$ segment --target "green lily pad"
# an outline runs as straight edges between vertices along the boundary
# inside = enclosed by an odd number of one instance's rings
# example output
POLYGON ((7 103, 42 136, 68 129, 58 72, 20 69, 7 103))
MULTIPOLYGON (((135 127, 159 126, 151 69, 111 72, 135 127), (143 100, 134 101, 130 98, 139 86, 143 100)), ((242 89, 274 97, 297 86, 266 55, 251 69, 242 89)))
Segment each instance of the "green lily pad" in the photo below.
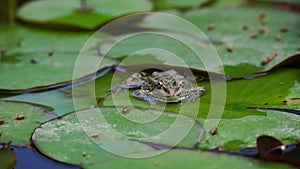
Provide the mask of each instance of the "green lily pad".
MULTIPOLYGON (((259 77, 252 77, 252 79, 230 80, 226 83, 227 88, 225 109, 221 117, 227 119, 246 117, 247 116, 266 116, 266 113, 258 111, 254 109, 250 109, 250 107, 255 108, 273 108, 300 109, 300 102, 295 98, 299 98, 299 91, 300 71, 296 69, 279 69, 281 71, 271 72, 267 75, 263 75, 259 77)), ((200 103, 200 108, 198 113, 198 117, 204 118, 208 117, 208 113, 211 105, 211 99, 214 97, 223 97, 217 93, 213 97, 210 82, 204 81, 199 83, 199 86, 206 86, 207 88, 206 93, 194 102, 190 102, 177 104, 160 105, 156 104, 150 104, 144 101, 139 100, 131 96, 132 90, 123 92, 117 95, 110 95, 100 101, 98 105, 105 107, 131 105, 135 107, 146 109, 152 108, 157 109, 161 109, 172 112, 177 112, 184 109, 182 113, 189 115, 191 112, 190 108, 200 103)), ((118 78, 115 74, 113 78, 118 78)), ((217 114, 223 112, 215 112, 217 114)))
POLYGON ((271 134, 288 144, 292 143, 300 139, 299 128, 298 124, 300 117, 295 115, 291 115, 283 109, 289 110, 300 111, 300 105, 299 98, 300 71, 295 69, 281 69, 275 72, 271 72, 267 75, 256 77, 249 79, 227 81, 226 102, 223 112, 222 105, 216 104, 212 105, 210 100, 214 97, 223 97, 217 93, 215 96, 212 96, 209 82, 200 82, 199 85, 207 87, 207 92, 194 102, 164 105, 150 104, 144 101, 139 100, 131 96, 131 91, 109 96, 103 99, 99 102, 99 106, 104 107, 109 107, 114 106, 121 107, 125 105, 130 105, 137 108, 150 109, 158 109, 171 112, 179 112, 188 116, 195 111, 191 110, 195 105, 200 104, 198 112, 198 119, 204 126, 207 132, 206 136, 210 136, 209 131, 214 127, 218 127, 219 135, 207 137, 208 142, 205 142, 207 148, 224 147, 231 150, 254 146, 256 142, 256 137, 263 134, 271 134), (277 108, 278 111, 259 110, 254 108, 263 108, 268 109, 277 108), (235 144, 237 140, 242 140, 244 144, 235 144), (211 107, 216 108, 214 112, 210 112, 211 107), (222 118, 222 119, 214 120, 214 118, 222 118))
MULTIPOLYGON (((34 142, 38 147, 43 145, 45 142, 63 139, 67 137, 71 140, 74 140, 73 146, 80 144, 92 146, 97 150, 102 148, 117 155, 139 158, 139 156, 149 157, 165 151, 161 151, 156 152, 150 147, 139 142, 149 142, 168 145, 171 146, 165 150, 167 150, 176 145, 183 147, 192 147, 202 139, 203 128, 192 119, 181 115, 154 110, 130 109, 125 113, 123 109, 109 108, 101 108, 99 109, 91 109, 82 111, 68 115, 60 119, 45 123, 35 130, 33 137, 34 142), (64 133, 71 133, 67 135, 64 133), (85 139, 91 139, 90 141, 85 139)), ((85 157, 80 154, 79 153, 80 161, 84 162, 85 157)), ((74 149, 69 152, 76 152, 81 149, 74 149)), ((73 163, 75 161, 67 161, 73 163)))
POLYGON ((1 147, 0 150, 0 168, 5 169, 9 169, 13 168, 16 162, 16 153, 11 150, 10 147, 1 147))
POLYGON ((152 1, 154 5, 154 9, 157 10, 175 9, 185 9, 197 7, 207 2, 207 0, 200 0, 202 1, 196 0, 183 1, 177 0, 152 0, 152 1))
MULTIPOLYGON (((17 25, 13 26, 3 25, 0 28, 4 33, 0 35, 0 46, 7 51, 1 55, 0 70, 1 72, 0 79, 2 79, 0 83, 0 90, 4 92, 20 92, 38 90, 61 86, 65 85, 73 79, 73 71, 79 55, 79 53, 90 33, 67 33, 63 31, 45 31, 18 26, 17 25)), ((96 72, 98 70, 116 63, 116 61, 106 58, 104 59, 95 54, 91 53, 93 46, 86 46, 85 52, 80 55, 85 58, 80 63, 82 73, 80 77, 76 77, 76 79, 83 77, 96 72), (95 71, 92 65, 97 65, 102 60, 102 64, 95 71)))
MULTIPOLYGON (((77 164, 81 164, 84 168, 91 169, 95 169, 100 167, 109 168, 129 167, 134 168, 139 168, 147 166, 147 168, 155 168, 159 167, 164 168, 193 168, 200 163, 202 167, 207 168, 235 167, 250 168, 275 168, 277 167, 290 168, 280 164, 268 163, 236 156, 232 156, 221 154, 217 154, 206 152, 182 150, 171 150, 166 152, 163 150, 156 150, 144 144, 130 141, 121 137, 117 137, 111 129, 115 129, 136 138, 143 136, 142 132, 136 132, 140 129, 150 135, 156 132, 161 132, 166 126, 170 125, 175 118, 182 118, 182 117, 164 112, 161 116, 162 119, 155 122, 155 125, 143 124, 144 128, 133 128, 132 122, 124 124, 122 119, 119 123, 120 118, 115 119, 118 110, 113 108, 100 108, 101 114, 106 118, 107 122, 103 123, 103 121, 99 121, 99 112, 92 109, 68 115, 58 120, 51 121, 42 125, 41 127, 36 129, 33 135, 33 142, 38 149, 44 154, 56 160, 68 163, 77 164), (124 156, 131 156, 135 155, 139 158, 144 157, 152 153, 158 153, 159 155, 149 158, 139 159, 129 158, 124 158, 124 156), (99 129, 102 129, 98 137, 91 137, 91 132, 92 134, 99 129), (122 152, 122 157, 109 153, 115 151, 122 152), (102 147, 109 148, 110 152, 105 151, 102 147), (88 122, 98 122, 92 126, 88 122), (109 122, 118 123, 110 125, 106 123, 109 122), (130 131, 135 131, 132 133, 127 133, 130 131), (173 159, 182 159, 177 161, 173 159), (216 158, 219 162, 216 163, 216 158), (110 131, 108 134, 106 131, 110 131)), ((131 112, 136 119, 147 120, 153 115, 157 115, 158 111, 143 112, 137 112, 137 109, 132 109, 124 116, 130 116, 131 112), (143 116, 148 118, 139 119, 143 116)), ((181 144, 187 146, 191 146, 194 140, 199 133, 199 128, 194 126, 185 140, 181 144)), ((180 133, 178 131, 176 135, 180 133)))
POLYGON ((300 119, 299 115, 287 114, 282 112, 267 110, 269 111, 263 111, 267 116, 253 116, 237 119, 222 119, 218 122, 218 120, 210 119, 205 119, 199 118, 198 120, 202 125, 204 122, 208 123, 218 123, 217 127, 217 133, 212 136, 209 133, 212 128, 206 128, 206 140, 199 145, 199 148, 210 149, 218 147, 222 147, 228 150, 239 150, 248 147, 256 147, 256 138, 261 135, 271 135, 281 140, 285 144, 289 144, 296 143, 300 138, 300 129, 299 125, 300 119))
POLYGON ((20 8, 17 14, 20 19, 27 22, 38 24, 48 24, 62 26, 70 26, 77 27, 85 29, 94 29, 104 23, 116 17, 130 13, 137 12, 150 11, 152 7, 151 3, 145 0, 136 1, 134 0, 113 1, 105 0, 104 1, 90 0, 86 1, 86 6, 81 6, 80 1, 68 0, 61 1, 59 0, 55 0, 53 1, 35 1, 29 2, 20 8))
POLYGON ((216 13, 222 9, 214 9, 191 12, 185 15, 180 15, 190 21, 202 30, 209 38, 216 39, 223 41, 223 45, 215 45, 216 48, 219 54, 224 66, 226 74, 235 77, 243 76, 261 71, 265 71, 269 70, 276 65, 290 57, 300 53, 298 47, 299 43, 299 39, 297 36, 299 30, 298 28, 299 22, 298 20, 299 14, 280 10, 265 8, 235 8, 237 9, 225 10, 221 17, 211 14, 216 13), (268 63, 264 65, 260 63, 273 53, 278 55, 268 63), (265 25, 261 24, 257 16, 264 13, 265 17, 265 25), (214 23, 216 28, 212 31, 207 30, 207 26, 214 23), (249 37, 251 33, 256 33, 258 37, 253 39, 249 37), (248 24, 249 26, 248 30, 242 30, 243 24, 248 24), (287 26, 287 32, 281 31, 282 27, 287 26), (288 19, 281 20, 277 19, 281 16, 288 19), (276 40, 276 36, 281 36, 282 40, 276 40), (227 46, 232 48, 232 52, 228 52, 227 46), (208 16, 212 16, 208 20, 208 16))
MULTIPOLYGON (((126 113, 122 109, 110 108, 101 108, 97 109, 89 109, 70 114, 60 119, 48 122, 42 125, 34 132, 33 138, 37 144, 52 139, 56 140, 59 137, 64 137, 64 132, 71 133, 75 133, 67 137, 75 137, 80 138, 85 136, 89 136, 95 144, 107 150, 120 155, 131 156, 135 156, 135 151, 142 151, 146 154, 150 147, 143 145, 138 141, 159 143, 173 146, 177 145, 184 147, 192 147, 202 139, 203 128, 191 118, 176 114, 154 110, 130 109, 126 113), (116 147, 112 143, 120 144, 116 147), (98 133, 95 137, 93 133, 98 133), (120 148, 120 150, 115 150, 116 148, 120 148)), ((84 144, 85 140, 78 142, 84 144)))
POLYGON ((5 143, 11 141, 12 141, 12 144, 17 145, 26 145, 30 143, 30 136, 33 130, 41 124, 34 119, 41 116, 50 116, 55 117, 55 114, 51 112, 44 108, 28 104, 18 102, 0 101, 0 119, 4 119, 4 123, 0 125, 0 132, 1 130, 2 134, 0 137, 0 142, 5 143))
MULTIPOLYGON (((41 92, 28 93, 4 98, 4 100, 15 101, 19 101, 28 103, 41 105, 44 107, 46 107, 57 114, 60 117, 72 112, 93 107, 97 104, 97 100, 102 98, 108 94, 108 89, 110 88, 110 84, 112 75, 112 72, 107 72, 109 69, 101 71, 103 72, 98 75, 98 78, 93 81, 89 81, 80 85, 75 85, 71 87, 67 87, 49 91, 41 92), (76 108, 74 105, 73 100, 76 100, 76 108), (95 93, 97 97, 92 97, 95 93)), ((35 119, 39 122, 45 122, 50 120, 54 117, 50 116, 42 116, 35 119)))
POLYGON ((255 73, 269 70, 291 57, 300 54, 298 47, 299 45, 298 31, 299 20, 298 22, 299 14, 290 12, 267 8, 231 8, 228 10, 218 9, 209 9, 197 10, 185 13, 172 13, 189 21, 200 29, 204 34, 202 35, 183 20, 177 18, 166 14, 149 14, 142 22, 138 23, 139 27, 156 29, 152 31, 146 31, 139 34, 133 34, 115 37, 100 46, 101 51, 111 57, 123 59, 123 64, 134 64, 153 63, 166 64, 174 66, 181 65, 178 61, 174 63, 174 55, 183 61, 182 66, 205 70, 217 73, 223 74, 223 66, 226 75, 233 77, 241 77, 255 73), (215 61, 221 60, 222 65, 217 64, 213 67, 209 60, 208 56, 213 56, 215 61), (153 51, 152 48, 160 48, 168 52, 161 52, 153 51), (265 18, 259 19, 257 15, 264 13, 265 18), (249 37, 252 33, 256 33, 256 38, 249 37), (243 30, 243 24, 247 24, 247 30, 243 30), (211 43, 217 51, 219 55, 214 52, 211 43), (271 55, 277 55, 272 59, 267 59, 271 55), (265 64, 261 63, 266 59, 270 61, 265 64), (190 49, 198 49, 197 53, 190 49), (263 19, 266 25, 261 24, 263 19), (184 44, 185 40, 191 43, 184 44), (214 15, 217 13, 222 13, 222 15, 214 15), (288 19, 277 19, 283 17, 288 19), (122 41, 116 44, 121 38, 122 41), (209 41, 205 36, 205 35, 211 40, 209 41), (127 58, 131 58, 129 63, 127 58), (141 57, 138 61, 137 57, 141 57))

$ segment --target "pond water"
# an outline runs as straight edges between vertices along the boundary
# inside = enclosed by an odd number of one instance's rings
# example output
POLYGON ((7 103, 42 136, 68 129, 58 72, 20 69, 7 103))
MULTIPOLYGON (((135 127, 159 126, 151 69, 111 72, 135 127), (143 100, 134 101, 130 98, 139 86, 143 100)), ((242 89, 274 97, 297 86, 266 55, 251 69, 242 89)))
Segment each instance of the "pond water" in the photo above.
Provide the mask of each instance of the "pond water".
POLYGON ((48 158, 40 154, 39 152, 35 151, 32 150, 26 147, 20 147, 12 146, 13 151, 16 152, 17 156, 17 162, 14 168, 15 169, 42 169, 40 168, 47 169, 81 169, 81 167, 72 165, 70 165, 58 162, 48 158))

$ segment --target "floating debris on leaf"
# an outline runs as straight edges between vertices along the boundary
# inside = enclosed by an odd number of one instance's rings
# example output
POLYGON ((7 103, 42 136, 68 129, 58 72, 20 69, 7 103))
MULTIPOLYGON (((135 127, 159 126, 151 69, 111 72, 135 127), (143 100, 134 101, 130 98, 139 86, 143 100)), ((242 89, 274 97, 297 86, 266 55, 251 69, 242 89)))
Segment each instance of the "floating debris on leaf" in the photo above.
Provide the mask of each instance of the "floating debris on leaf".
POLYGON ((124 106, 122 110, 122 113, 128 113, 129 110, 127 106, 124 106))
POLYGON ((248 24, 244 24, 242 27, 243 30, 248 30, 249 29, 249 25, 248 24))
POLYGON ((99 133, 97 132, 93 133, 90 135, 90 136, 94 138, 98 137, 99 135, 99 133))
POLYGON ((19 115, 15 117, 15 120, 21 120, 25 119, 25 116, 23 115, 19 115))
POLYGON ((288 30, 289 29, 285 26, 284 26, 280 28, 280 31, 283 32, 287 32, 288 30))
POLYGON ((248 36, 253 39, 257 38, 257 34, 256 33, 252 33, 248 36))
POLYGON ((265 28, 260 28, 259 31, 260 34, 264 34, 268 32, 269 30, 265 28))
POLYGON ((208 27, 208 31, 209 30, 211 31, 215 29, 215 25, 214 24, 210 24, 208 27))
POLYGON ((52 51, 54 50, 49 50, 48 53, 49 56, 52 56, 54 52, 52 51))
POLYGON ((211 136, 212 135, 216 135, 217 133, 217 127, 213 127, 210 131, 211 136))
POLYGON ((227 51, 230 52, 234 51, 233 50, 233 49, 230 45, 228 48, 227 46, 227 51))
POLYGON ((31 59, 30 62, 34 64, 37 62, 35 59, 31 59))
POLYGON ((1 48, 1 53, 3 56, 6 52, 6 48, 1 48))
POLYGON ((274 59, 278 54, 276 53, 272 53, 274 54, 269 55, 266 59, 261 62, 262 65, 265 65, 274 59))
POLYGON ((281 41, 282 40, 282 36, 281 35, 277 35, 275 39, 278 41, 281 41))

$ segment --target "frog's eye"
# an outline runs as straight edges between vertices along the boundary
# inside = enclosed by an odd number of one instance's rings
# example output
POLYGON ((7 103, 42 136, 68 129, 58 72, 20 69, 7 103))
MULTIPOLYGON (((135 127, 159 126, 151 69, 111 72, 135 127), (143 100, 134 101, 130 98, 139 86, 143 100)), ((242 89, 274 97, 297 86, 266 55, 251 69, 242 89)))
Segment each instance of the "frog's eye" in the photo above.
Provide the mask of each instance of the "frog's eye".
POLYGON ((158 81, 157 84, 157 88, 159 88, 160 89, 163 85, 164 84, 160 81, 158 81))
POLYGON ((177 86, 177 84, 175 80, 172 84, 172 86, 177 86))

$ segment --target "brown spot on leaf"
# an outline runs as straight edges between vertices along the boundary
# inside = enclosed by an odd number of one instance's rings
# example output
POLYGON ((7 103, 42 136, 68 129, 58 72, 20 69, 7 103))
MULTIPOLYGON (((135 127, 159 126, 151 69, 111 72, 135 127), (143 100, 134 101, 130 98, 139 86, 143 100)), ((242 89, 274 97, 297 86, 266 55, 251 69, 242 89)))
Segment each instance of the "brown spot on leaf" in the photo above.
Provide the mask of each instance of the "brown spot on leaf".
POLYGON ((248 30, 249 29, 249 25, 248 24, 244 24, 242 27, 243 30, 248 30))
POLYGON ((281 32, 287 32, 288 30, 288 28, 286 26, 282 26, 280 29, 281 32))
POLYGON ((82 152, 82 156, 87 156, 87 154, 84 150, 84 152, 82 152))
POLYGON ((1 53, 3 56, 6 52, 6 48, 1 48, 1 53))
POLYGON ((283 101, 282 102, 283 105, 287 105, 287 101, 285 100, 283 101))
POLYGON ((228 52, 232 52, 233 50, 234 49, 230 46, 229 46, 226 48, 228 52))
POLYGON ((260 12, 257 16, 258 19, 262 19, 266 17, 266 14, 264 12, 260 12))
POLYGON ((269 55, 267 58, 262 61, 261 60, 261 65, 265 65, 274 59, 278 54, 276 53, 272 53, 274 54, 269 55))
POLYGON ((223 147, 218 147, 218 151, 225 151, 227 150, 223 147))
POLYGON ((282 96, 278 96, 278 98, 282 98, 282 96))
POLYGON ((125 113, 123 114, 128 113, 129 110, 127 106, 124 106, 122 109, 122 113, 125 113))
POLYGON ((0 119, 0 124, 4 124, 5 120, 4 119, 0 119))
POLYGON ((268 32, 269 30, 265 28, 260 28, 259 31, 260 34, 264 34, 268 32))
POLYGON ((31 59, 30 61, 33 65, 34 64, 37 62, 35 59, 31 59))
POLYGON ((264 105, 269 105, 269 103, 264 103, 264 105))
POLYGON ((296 101, 300 101, 300 98, 291 98, 291 100, 296 101))
POLYGON ((211 31, 215 29, 215 25, 214 24, 210 24, 208 27, 208 31, 209 30, 211 31))
POLYGON ((52 51, 54 50, 49 50, 48 52, 48 56, 52 56, 54 52, 52 51))
POLYGON ((282 36, 281 35, 277 35, 275 39, 278 41, 281 41, 282 40, 282 36))
POLYGON ((0 132, 0 136, 2 136, 2 132, 0 132))
POLYGON ((15 120, 21 120, 25 119, 25 116, 23 115, 19 115, 15 117, 15 120))
POLYGON ((93 133, 90 135, 90 136, 94 138, 98 137, 99 135, 99 133, 97 132, 93 133))
POLYGON ((260 20, 260 24, 265 25, 267 22, 268 21, 264 18, 260 20))
POLYGON ((253 39, 257 38, 257 34, 256 33, 252 33, 248 36, 253 39))

